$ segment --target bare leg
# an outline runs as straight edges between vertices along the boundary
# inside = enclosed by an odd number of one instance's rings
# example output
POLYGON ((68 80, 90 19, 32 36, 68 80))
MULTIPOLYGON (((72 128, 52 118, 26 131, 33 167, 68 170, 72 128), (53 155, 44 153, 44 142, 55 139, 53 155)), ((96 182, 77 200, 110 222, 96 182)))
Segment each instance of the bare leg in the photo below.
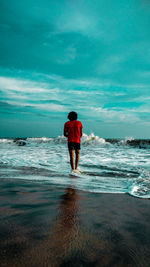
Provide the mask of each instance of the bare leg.
POLYGON ((75 169, 74 164, 74 150, 69 150, 70 158, 70 164, 72 169, 74 170, 75 169))
POLYGON ((80 150, 75 150, 76 156, 75 169, 77 170, 79 162, 79 160, 80 150))

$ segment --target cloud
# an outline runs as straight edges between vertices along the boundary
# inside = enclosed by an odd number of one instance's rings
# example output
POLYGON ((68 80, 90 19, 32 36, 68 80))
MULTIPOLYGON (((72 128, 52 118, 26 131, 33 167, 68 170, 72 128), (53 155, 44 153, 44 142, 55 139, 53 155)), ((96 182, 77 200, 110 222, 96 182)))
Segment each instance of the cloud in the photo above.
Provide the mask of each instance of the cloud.
MULTIPOLYGON (((143 120, 147 121, 148 117, 145 113, 150 111, 148 107, 149 101, 147 93, 144 94, 144 89, 147 92, 147 88, 137 84, 128 84, 127 87, 120 84, 111 83, 101 79, 67 79, 64 77, 56 75, 47 75, 39 73, 30 73, 30 80, 28 72, 10 72, 11 76, 0 76, 0 86, 2 98, 9 106, 14 107, 14 111, 18 112, 20 106, 20 112, 23 112, 31 114, 39 114, 42 116, 51 116, 58 113, 62 116, 72 110, 77 110, 77 112, 81 113, 84 118, 92 118, 94 122, 98 118, 107 123, 113 122, 116 123, 124 122, 133 123, 139 123, 143 120)), ((7 113, 7 105, 3 108, 7 113)))
POLYGON ((1 90, 5 96, 6 101, 5 104, 7 109, 7 105, 11 106, 12 107, 27 107, 36 108, 37 110, 50 111, 65 111, 66 107, 62 105, 61 101, 58 102, 59 96, 58 97, 59 92, 58 88, 50 88, 50 84, 41 82, 35 82, 31 80, 20 79, 16 78, 4 77, 0 77, 0 86, 1 90), (43 105, 42 101, 46 101, 43 105), (50 98, 49 103, 48 102, 48 98, 50 98))
POLYGON ((146 74, 139 77, 136 70, 147 71, 149 68, 149 43, 150 39, 149 34, 149 14, 142 9, 140 3, 135 1, 129 4, 125 1, 120 2, 109 0, 109 5, 104 1, 59 1, 59 2, 44 0, 30 1, 30 4, 24 0, 18 2, 17 0, 9 1, 9 5, 3 0, 2 1, 2 15, 0 19, 0 24, 3 29, 2 33, 0 50, 1 52, 1 64, 8 67, 35 70, 39 72, 47 73, 51 72, 64 77, 78 79, 100 77, 117 83, 121 81, 125 84, 136 80, 141 83, 146 78, 146 74))
POLYGON ((98 64, 97 72, 100 74, 108 74, 120 71, 120 68, 122 68, 121 64, 125 59, 126 58, 122 55, 117 54, 115 55, 116 54, 109 56, 104 59, 100 64, 98 64))
POLYGON ((77 55, 76 48, 74 47, 70 47, 72 46, 69 47, 65 49, 63 55, 59 56, 59 58, 54 61, 60 64, 70 64, 75 59, 77 55))
POLYGON ((4 107, 8 108, 11 108, 12 106, 12 105, 4 101, 0 101, 0 108, 6 108, 4 107))
POLYGON ((149 115, 149 99, 150 95, 149 91, 150 79, 149 71, 150 59, 150 39, 149 30, 150 26, 149 13, 149 9, 144 8, 144 1, 116 1, 82 0, 58 1, 40 0, 20 1, 16 0, 10 1, 1 0, 1 5, 0 28, 1 32, 0 55, 1 60, 0 63, 0 97, 3 102, 3 112, 7 112, 11 108, 18 118, 20 112, 28 112, 29 115, 53 116, 59 114, 59 120, 63 119, 64 114, 73 109, 79 110, 85 119, 91 116, 94 124, 98 118, 104 118, 106 122, 130 122, 136 123, 147 122, 149 115))
POLYGON ((65 15, 65 11, 59 18, 57 18, 56 24, 55 24, 57 28, 61 33, 64 32, 76 32, 80 33, 84 35, 93 35, 92 30, 93 29, 94 31, 94 28, 95 24, 93 19, 91 17, 91 20, 89 15, 88 17, 86 13, 85 15, 83 11, 82 14, 80 11, 72 10, 69 15, 68 9, 65 15))
POLYGON ((42 84, 43 86, 45 85, 41 83, 41 87, 38 87, 38 83, 33 82, 31 81, 25 80, 21 79, 23 80, 13 78, 5 77, 0 77, 0 89, 7 90, 23 92, 33 92, 37 93, 46 92, 47 90, 43 88, 42 89, 42 84))
POLYGON ((28 107, 36 108, 38 110, 53 111, 58 111, 63 112, 61 111, 66 111, 66 107, 65 109, 62 105, 52 104, 53 103, 49 104, 38 104, 26 102, 17 104, 19 103, 15 101, 7 101, 6 103, 10 106, 18 106, 26 108, 26 107, 30 108, 28 107))
POLYGON ((137 115, 133 113, 133 111, 131 112, 128 110, 119 111, 111 109, 110 110, 105 108, 97 107, 99 108, 91 107, 91 111, 94 111, 94 113, 96 112, 101 117, 103 121, 111 122, 115 122, 117 123, 122 122, 127 123, 125 122, 132 123, 139 122, 140 120, 137 115))

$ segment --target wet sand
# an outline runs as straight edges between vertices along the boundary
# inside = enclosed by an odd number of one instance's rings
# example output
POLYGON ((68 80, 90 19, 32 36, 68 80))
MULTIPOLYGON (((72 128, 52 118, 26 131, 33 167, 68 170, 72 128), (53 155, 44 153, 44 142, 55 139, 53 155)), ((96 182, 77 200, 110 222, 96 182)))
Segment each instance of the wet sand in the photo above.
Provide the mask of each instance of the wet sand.
POLYGON ((62 266, 111 266, 126 266, 139 267, 150 266, 150 199, 138 199, 125 194, 98 194, 80 191, 69 187, 62 189, 55 188, 48 184, 44 184, 37 182, 18 180, 6 180, 1 179, 0 202, 0 265, 11 267, 26 266, 31 267, 62 266))

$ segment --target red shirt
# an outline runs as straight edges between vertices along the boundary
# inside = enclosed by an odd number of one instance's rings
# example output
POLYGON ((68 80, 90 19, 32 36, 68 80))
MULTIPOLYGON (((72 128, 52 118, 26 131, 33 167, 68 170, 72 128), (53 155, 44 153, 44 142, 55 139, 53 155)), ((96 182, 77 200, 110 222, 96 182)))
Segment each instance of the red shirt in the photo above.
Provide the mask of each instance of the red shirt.
POLYGON ((72 120, 74 121, 67 121, 64 126, 64 136, 67 132, 68 134, 68 143, 71 142, 81 143, 80 142, 81 135, 82 133, 82 129, 83 127, 81 122, 76 120, 72 120))

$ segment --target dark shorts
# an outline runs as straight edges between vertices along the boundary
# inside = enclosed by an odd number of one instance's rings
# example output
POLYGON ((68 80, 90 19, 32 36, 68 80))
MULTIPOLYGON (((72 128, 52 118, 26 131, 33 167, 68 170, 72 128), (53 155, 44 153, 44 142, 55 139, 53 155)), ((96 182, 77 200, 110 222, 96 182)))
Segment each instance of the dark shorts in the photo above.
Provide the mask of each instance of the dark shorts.
POLYGON ((69 142, 68 145, 68 149, 71 150, 80 150, 80 143, 73 142, 69 142))

